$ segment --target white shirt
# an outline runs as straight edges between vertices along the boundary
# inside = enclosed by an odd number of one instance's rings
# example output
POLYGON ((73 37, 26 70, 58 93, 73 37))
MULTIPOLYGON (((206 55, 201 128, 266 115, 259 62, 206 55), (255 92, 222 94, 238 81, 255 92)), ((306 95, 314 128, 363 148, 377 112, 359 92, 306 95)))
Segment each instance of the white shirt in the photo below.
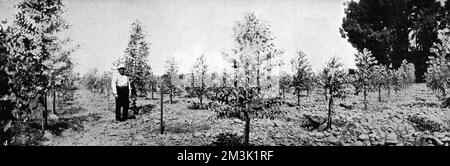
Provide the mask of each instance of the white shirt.
POLYGON ((114 74, 112 79, 111 82, 112 93, 115 94, 117 94, 117 91, 116 86, 123 87, 128 86, 130 95, 131 93, 131 88, 129 79, 126 75, 122 75, 119 73, 115 73, 117 74, 114 74))

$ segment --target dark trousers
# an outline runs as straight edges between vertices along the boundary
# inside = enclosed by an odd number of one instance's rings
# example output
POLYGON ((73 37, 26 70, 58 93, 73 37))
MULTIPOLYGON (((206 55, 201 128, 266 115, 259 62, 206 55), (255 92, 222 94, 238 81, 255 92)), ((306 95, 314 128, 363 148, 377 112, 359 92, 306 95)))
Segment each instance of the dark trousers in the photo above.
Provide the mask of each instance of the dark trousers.
POLYGON ((116 86, 118 98, 117 96, 116 101, 116 112, 115 110, 116 116, 116 120, 121 121, 122 121, 126 120, 128 116, 129 102, 129 90, 128 86, 126 87, 120 87, 116 86), (122 111, 121 113, 121 109, 122 107, 122 111))

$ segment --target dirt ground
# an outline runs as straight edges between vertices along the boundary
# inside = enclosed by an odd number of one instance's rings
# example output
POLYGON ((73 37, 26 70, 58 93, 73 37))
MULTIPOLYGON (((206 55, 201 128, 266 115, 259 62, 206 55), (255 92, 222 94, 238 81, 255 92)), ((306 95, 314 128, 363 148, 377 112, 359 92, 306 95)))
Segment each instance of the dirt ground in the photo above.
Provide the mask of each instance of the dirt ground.
MULTIPOLYGON (((301 105, 289 107, 285 105, 280 108, 283 114, 274 119, 252 119, 251 123, 250 142, 254 145, 285 146, 326 146, 330 145, 357 146, 371 146, 392 144, 397 146, 426 145, 448 145, 450 137, 449 128, 449 110, 440 108, 438 98, 423 84, 417 84, 397 94, 393 93, 389 99, 383 90, 383 102, 378 102, 377 93, 371 93, 369 97, 369 108, 363 111, 362 96, 353 96, 343 100, 337 100, 335 105, 333 118, 334 124, 331 130, 324 131, 312 130, 302 127, 302 123, 305 114, 321 116, 325 116, 327 112, 324 97, 316 93, 308 97, 302 97, 301 105), (443 130, 437 131, 431 131, 425 130, 410 120, 411 116, 422 117, 440 126, 443 130)), ((45 133, 40 145, 51 146, 84 145, 114 146, 131 145, 160 146, 200 146, 211 145, 218 134, 228 132, 243 136, 244 122, 238 119, 217 118, 216 113, 210 110, 191 110, 186 108, 190 102, 197 99, 175 98, 176 104, 164 104, 165 133, 160 135, 160 101, 146 98, 139 98, 137 102, 140 112, 135 119, 129 119, 124 122, 115 122, 114 107, 114 102, 112 98, 95 94, 85 89, 81 88, 76 91, 73 103, 65 105, 59 112, 57 116, 51 119, 49 132, 45 133)), ((288 96, 288 101, 296 104, 296 97, 288 96)))

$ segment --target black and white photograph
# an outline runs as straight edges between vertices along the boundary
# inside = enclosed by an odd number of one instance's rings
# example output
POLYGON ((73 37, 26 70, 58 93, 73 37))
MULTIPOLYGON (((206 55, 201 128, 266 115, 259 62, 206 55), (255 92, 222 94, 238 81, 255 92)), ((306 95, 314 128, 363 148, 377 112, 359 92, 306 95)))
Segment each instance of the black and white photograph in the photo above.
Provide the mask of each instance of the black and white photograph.
MULTIPOLYGON (((128 146, 225 147, 388 146, 450 146, 450 0, 0 0, 0 146, 128 146)), ((177 153, 172 160, 209 160, 214 157, 223 158, 222 154, 191 154, 188 148, 177 153)), ((249 155, 261 160, 280 156, 270 151, 256 151, 249 155)), ((229 157, 239 158, 240 154, 227 151, 229 157)))

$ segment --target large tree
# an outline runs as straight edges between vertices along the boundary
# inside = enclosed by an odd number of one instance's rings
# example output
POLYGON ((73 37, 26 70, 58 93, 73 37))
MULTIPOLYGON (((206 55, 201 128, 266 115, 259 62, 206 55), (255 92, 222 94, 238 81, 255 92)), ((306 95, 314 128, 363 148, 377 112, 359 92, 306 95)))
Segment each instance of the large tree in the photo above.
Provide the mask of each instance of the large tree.
POLYGON ((345 11, 346 16, 343 20, 342 28, 340 30, 343 37, 348 39, 349 42, 361 52, 365 48, 369 49, 379 63, 387 65, 392 64, 394 68, 398 68, 404 59, 415 64, 417 81, 422 82, 424 73, 427 66, 426 62, 431 54, 429 50, 433 44, 439 42, 438 35, 438 31, 444 28, 446 23, 443 20, 445 13, 440 3, 435 0, 361 0, 358 2, 352 1, 348 2, 345 11))
POLYGON ((146 38, 146 34, 140 21, 137 20, 131 24, 131 34, 126 48, 125 53, 124 59, 126 68, 127 68, 131 83, 132 107, 135 108, 136 104, 136 97, 138 92, 142 94, 146 93, 145 89, 147 83, 152 83, 148 80, 151 80, 151 69, 149 64, 147 63, 149 54, 149 44, 146 38))
POLYGON ((32 0, 23 0, 14 7, 19 11, 14 16, 15 18, 12 27, 12 41, 8 44, 10 56, 8 58, 9 67, 8 69, 9 79, 15 83, 11 85, 11 89, 17 99, 19 107, 25 106, 33 100, 39 100, 44 109, 36 109, 43 111, 43 130, 47 124, 47 94, 49 90, 56 89, 58 81, 62 80, 64 75, 63 71, 71 71, 71 65, 69 56, 73 50, 63 47, 70 41, 62 38, 61 32, 69 28, 69 24, 62 18, 64 4, 59 0, 46 1, 32 0))
MULTIPOLYGON (((253 13, 246 13, 243 18, 243 20, 238 21, 233 28, 233 32, 234 47, 230 53, 224 53, 230 63, 231 61, 234 71, 234 87, 240 90, 236 90, 239 95, 239 102, 236 104, 243 113, 245 118, 244 144, 249 145, 250 116, 249 114, 250 108, 250 104, 254 103, 256 99, 260 97, 261 91, 270 87, 270 85, 262 85, 261 79, 270 79, 270 74, 273 66, 281 64, 274 59, 283 54, 283 50, 276 48, 271 30, 269 25, 261 20, 253 13)), ((272 82, 266 80, 264 83, 269 84, 272 82)))
POLYGON ((11 90, 10 80, 8 74, 8 58, 9 54, 7 49, 7 45, 8 39, 11 34, 11 29, 3 25, 3 24, 7 23, 2 21, 0 24, 0 146, 9 144, 11 137, 10 135, 11 127, 14 118, 13 114, 14 104, 13 94, 11 90))

